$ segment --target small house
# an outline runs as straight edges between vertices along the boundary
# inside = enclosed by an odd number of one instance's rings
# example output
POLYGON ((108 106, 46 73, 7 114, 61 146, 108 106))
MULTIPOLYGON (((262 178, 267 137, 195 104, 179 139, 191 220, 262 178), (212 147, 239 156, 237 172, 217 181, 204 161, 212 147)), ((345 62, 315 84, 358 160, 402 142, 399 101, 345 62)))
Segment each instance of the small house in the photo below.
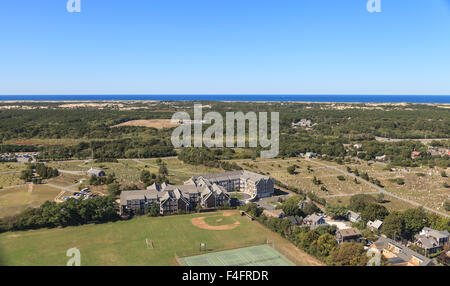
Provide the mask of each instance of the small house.
POLYGON ((344 242, 361 242, 362 240, 362 235, 360 231, 358 229, 354 228, 350 228, 348 229, 342 229, 337 231, 335 236, 338 243, 340 244, 344 242))
POLYGON ((319 215, 315 214, 313 214, 306 216, 303 220, 303 224, 313 226, 323 225, 326 224, 326 223, 323 217, 319 215))
POLYGON ((376 221, 368 221, 367 226, 371 231, 379 231, 381 229, 383 222, 379 220, 374 220, 376 221))
POLYGON ((413 160, 417 158, 419 158, 423 155, 421 154, 423 153, 415 151, 411 153, 411 159, 413 159, 413 160))
POLYGON ((358 213, 352 211, 348 211, 347 216, 347 220, 352 221, 350 222, 358 223, 361 219, 361 215, 358 213))
POLYGON ((97 168, 92 168, 91 166, 91 169, 87 171, 87 174, 91 176, 95 176, 100 177, 106 176, 106 174, 104 170, 97 168))

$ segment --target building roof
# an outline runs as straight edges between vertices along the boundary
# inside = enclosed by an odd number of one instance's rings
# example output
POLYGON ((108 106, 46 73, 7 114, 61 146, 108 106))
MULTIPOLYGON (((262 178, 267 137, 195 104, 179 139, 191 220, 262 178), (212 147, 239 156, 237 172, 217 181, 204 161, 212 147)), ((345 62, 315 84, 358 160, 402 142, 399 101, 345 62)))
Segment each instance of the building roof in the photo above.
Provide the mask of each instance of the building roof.
POLYGON ((102 172, 104 175, 105 171, 103 170, 98 168, 94 168, 92 167, 86 172, 89 174, 99 176, 102 172))
POLYGON ((423 247, 421 248, 427 249, 431 249, 437 247, 438 245, 435 239, 431 238, 432 237, 428 238, 424 236, 419 236, 417 240, 417 242, 423 247))
POLYGON ((383 222, 379 220, 374 220, 376 221, 368 221, 367 225, 368 227, 372 227, 378 229, 380 229, 381 225, 382 227, 383 222))
POLYGON ((450 236, 450 234, 447 230, 443 231, 439 231, 428 227, 424 227, 421 232, 422 233, 426 233, 426 235, 428 235, 438 239, 441 239, 446 238, 450 236))
POLYGON ((351 228, 347 229, 342 229, 337 231, 336 233, 338 233, 343 237, 349 237, 358 236, 362 236, 361 232, 358 229, 354 228, 351 228))
POLYGON ((304 221, 309 221, 313 223, 317 223, 318 221, 322 219, 322 217, 314 213, 314 214, 309 215, 304 218, 304 221))
POLYGON ((393 240, 388 238, 381 237, 373 244, 379 249, 386 249, 390 245, 391 245, 399 249, 398 253, 394 253, 398 259, 392 259, 388 260, 393 264, 402 264, 408 262, 413 256, 423 262, 418 265, 423 266, 432 265, 432 260, 424 256, 393 240))
POLYGON ((195 185, 169 185, 164 183, 160 185, 156 184, 151 185, 145 190, 123 191, 120 196, 121 205, 126 205, 128 200, 154 200, 160 199, 161 203, 169 199, 181 199, 187 202, 187 198, 188 198, 192 195, 201 195, 204 199, 213 194, 219 195, 224 194, 225 196, 229 196, 226 192, 224 188, 218 185, 214 184, 197 186, 195 185))
POLYGON ((356 219, 360 217, 360 214, 352 211, 348 211, 347 216, 350 218, 356 219))
POLYGON ((236 171, 220 173, 211 174, 196 176, 192 177, 187 183, 191 182, 196 183, 200 182, 204 184, 215 183, 220 181, 231 180, 239 180, 237 179, 245 180, 249 180, 255 182, 255 183, 261 180, 266 180, 264 181, 270 180, 270 177, 262 175, 252 172, 244 170, 236 171))
POLYGON ((133 191, 122 191, 120 195, 120 199, 121 205, 127 205, 127 201, 130 200, 146 200, 144 199, 150 200, 154 200, 159 198, 157 197, 162 197, 163 194, 158 193, 157 191, 149 190, 135 190, 133 191))

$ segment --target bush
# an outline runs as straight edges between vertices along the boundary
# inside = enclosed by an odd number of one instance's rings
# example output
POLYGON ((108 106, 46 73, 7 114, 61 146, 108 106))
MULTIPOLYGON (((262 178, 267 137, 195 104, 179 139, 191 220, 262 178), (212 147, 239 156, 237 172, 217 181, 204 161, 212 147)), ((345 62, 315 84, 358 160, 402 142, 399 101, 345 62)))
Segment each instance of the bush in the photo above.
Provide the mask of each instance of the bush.
POLYGON ((450 211, 450 201, 445 201, 444 205, 444 209, 447 211, 450 211))

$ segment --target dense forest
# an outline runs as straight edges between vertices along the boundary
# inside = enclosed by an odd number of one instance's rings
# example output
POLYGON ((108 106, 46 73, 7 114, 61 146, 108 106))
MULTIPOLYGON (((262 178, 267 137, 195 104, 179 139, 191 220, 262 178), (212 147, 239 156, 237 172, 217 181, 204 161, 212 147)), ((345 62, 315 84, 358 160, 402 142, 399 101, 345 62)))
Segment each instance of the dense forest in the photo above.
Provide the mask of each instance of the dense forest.
MULTIPOLYGON (((400 139, 435 138, 448 138, 450 133, 450 113, 447 109, 429 105, 414 104, 392 105, 304 103, 294 103, 216 102, 202 102, 204 107, 203 112, 215 111, 225 116, 226 112, 280 112, 280 157, 297 157, 300 153, 313 152, 335 158, 344 158, 347 154, 366 160, 374 160, 376 156, 386 155, 388 160, 394 165, 411 166, 422 164, 448 166, 448 158, 433 158, 425 156, 413 162, 410 157, 411 151, 420 151, 426 153, 426 146, 417 141, 385 142, 376 141, 375 137, 382 137, 400 139), (307 128, 292 128, 291 124, 301 119, 309 119, 313 124, 307 128), (344 144, 363 143, 363 149, 354 152, 346 150, 344 144)), ((115 126, 126 121, 144 119, 169 119, 175 111, 185 111, 193 116, 193 102, 135 102, 122 103, 127 109, 113 105, 101 108, 83 107, 68 109, 60 108, 60 103, 21 103, 20 108, 0 109, 0 153, 17 152, 40 152, 40 158, 44 160, 94 157, 99 160, 109 160, 115 158, 146 158, 170 156, 176 155, 171 143, 170 137, 173 129, 158 129, 146 127, 115 126), (64 143, 44 143, 48 140, 67 139, 64 143), (39 139, 40 144, 28 144, 31 139, 39 139)), ((238 155, 229 153, 211 155, 202 153, 200 157, 190 156, 188 151, 180 156, 183 161, 195 164, 217 164, 217 160, 224 160, 232 158, 251 158, 259 156, 260 149, 256 148, 238 155)), ((448 147, 448 140, 440 142, 448 147)), ((204 124, 203 129, 209 127, 204 124)))

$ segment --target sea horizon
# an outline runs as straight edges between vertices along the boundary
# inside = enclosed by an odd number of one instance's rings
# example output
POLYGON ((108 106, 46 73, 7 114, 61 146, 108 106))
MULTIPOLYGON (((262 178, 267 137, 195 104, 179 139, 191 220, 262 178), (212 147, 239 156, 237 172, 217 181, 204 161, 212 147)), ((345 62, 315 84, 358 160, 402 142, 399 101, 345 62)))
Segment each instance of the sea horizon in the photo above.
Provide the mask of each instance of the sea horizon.
POLYGON ((328 102, 335 103, 414 103, 445 104, 450 103, 450 95, 293 95, 289 94, 285 95, 281 94, 181 94, 159 95, 146 95, 142 94, 128 95, 110 95, 106 94, 90 95, 84 94, 82 95, 0 95, 0 102, 15 101, 27 101, 31 102, 54 101, 220 101, 243 102, 320 102, 324 103, 328 102))

